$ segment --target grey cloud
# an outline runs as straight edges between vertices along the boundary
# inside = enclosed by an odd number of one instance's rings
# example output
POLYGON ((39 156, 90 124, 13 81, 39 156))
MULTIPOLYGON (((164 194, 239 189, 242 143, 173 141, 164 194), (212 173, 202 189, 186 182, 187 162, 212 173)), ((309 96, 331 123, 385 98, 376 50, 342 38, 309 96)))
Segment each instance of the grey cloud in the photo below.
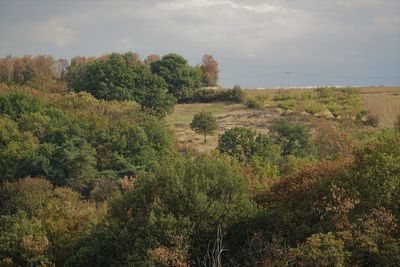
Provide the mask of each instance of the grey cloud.
POLYGON ((275 86, 287 84, 286 71, 327 74, 324 76, 292 76, 292 83, 298 85, 321 84, 400 84, 400 79, 359 80, 344 78, 346 76, 400 76, 400 1, 392 0, 383 1, 375 0, 331 1, 309 0, 285 1, 192 0, 140 1, 76 1, 64 2, 40 0, 34 2, 21 0, 16 2, 0 1, 0 55, 50 53, 58 57, 70 57, 77 54, 86 55, 99 55, 106 52, 134 50, 144 56, 151 53, 164 54, 170 52, 177 52, 188 58, 192 64, 198 64, 203 53, 211 53, 221 62, 221 84, 229 86, 238 81, 246 86, 275 86))

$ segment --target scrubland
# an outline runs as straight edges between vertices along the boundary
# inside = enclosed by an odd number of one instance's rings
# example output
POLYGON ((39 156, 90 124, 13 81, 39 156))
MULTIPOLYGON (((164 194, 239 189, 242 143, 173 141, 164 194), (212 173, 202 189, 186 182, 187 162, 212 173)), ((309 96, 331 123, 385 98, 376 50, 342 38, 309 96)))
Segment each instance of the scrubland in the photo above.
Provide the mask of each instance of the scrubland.
POLYGON ((95 58, 74 57, 65 73, 54 73, 54 58, 46 56, 14 58, 10 57, 0 60, 0 203, 0 266, 153 266, 166 267, 211 266, 400 266, 400 126, 392 124, 399 111, 399 88, 318 88, 303 90, 245 90, 236 85, 233 89, 201 88, 201 84, 215 85, 218 64, 209 57, 202 57, 214 67, 191 67, 183 57, 172 53, 163 57, 149 57, 143 61, 135 53, 113 54, 95 58))

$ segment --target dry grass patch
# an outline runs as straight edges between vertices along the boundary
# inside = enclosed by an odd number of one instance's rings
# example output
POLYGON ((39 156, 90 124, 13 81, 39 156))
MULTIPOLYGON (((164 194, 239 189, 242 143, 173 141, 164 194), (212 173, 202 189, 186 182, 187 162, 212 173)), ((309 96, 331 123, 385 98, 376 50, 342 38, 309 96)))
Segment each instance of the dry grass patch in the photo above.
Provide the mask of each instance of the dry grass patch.
POLYGON ((174 113, 167 118, 167 121, 171 128, 175 133, 177 140, 177 146, 180 151, 192 151, 205 152, 213 150, 217 147, 218 141, 218 136, 228 129, 235 127, 246 127, 251 128, 259 132, 265 133, 268 131, 267 126, 274 120, 281 116, 279 113, 267 109, 263 110, 253 109, 249 109, 243 104, 212 103, 210 104, 180 104, 176 105, 174 113), (203 111, 210 112, 217 118, 218 128, 215 134, 211 136, 207 136, 207 143, 203 143, 203 136, 192 131, 189 125, 195 114, 203 111))
POLYGON ((397 118, 400 114, 400 94, 366 94, 362 96, 365 107, 370 114, 377 117, 379 127, 393 128, 395 122, 397 118))

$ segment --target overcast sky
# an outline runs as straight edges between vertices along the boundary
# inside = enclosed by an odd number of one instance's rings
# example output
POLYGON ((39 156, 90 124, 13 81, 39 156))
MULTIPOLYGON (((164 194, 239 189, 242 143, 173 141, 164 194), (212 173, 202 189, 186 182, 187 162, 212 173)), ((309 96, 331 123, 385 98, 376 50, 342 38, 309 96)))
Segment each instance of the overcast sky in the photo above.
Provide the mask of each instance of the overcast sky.
POLYGON ((70 58, 76 55, 100 55, 104 53, 134 51, 145 57, 149 54, 165 54, 173 52, 183 55, 193 65, 198 64, 204 54, 212 54, 220 64, 220 85, 231 86, 236 83, 246 87, 306 86, 311 85, 400 85, 400 0, 283 0, 279 1, 237 0, 153 0, 117 1, 71 0, 67 1, 43 0, 0 0, 0 56, 32 54, 51 54, 57 58, 70 58))

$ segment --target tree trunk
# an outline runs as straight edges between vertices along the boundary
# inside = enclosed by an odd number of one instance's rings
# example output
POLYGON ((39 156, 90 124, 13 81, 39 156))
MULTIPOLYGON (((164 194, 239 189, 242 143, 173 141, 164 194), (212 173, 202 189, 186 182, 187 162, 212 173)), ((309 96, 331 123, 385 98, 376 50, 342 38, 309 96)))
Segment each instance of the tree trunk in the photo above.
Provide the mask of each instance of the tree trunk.
POLYGON ((204 134, 204 143, 208 142, 207 141, 206 138, 206 134, 204 134))

